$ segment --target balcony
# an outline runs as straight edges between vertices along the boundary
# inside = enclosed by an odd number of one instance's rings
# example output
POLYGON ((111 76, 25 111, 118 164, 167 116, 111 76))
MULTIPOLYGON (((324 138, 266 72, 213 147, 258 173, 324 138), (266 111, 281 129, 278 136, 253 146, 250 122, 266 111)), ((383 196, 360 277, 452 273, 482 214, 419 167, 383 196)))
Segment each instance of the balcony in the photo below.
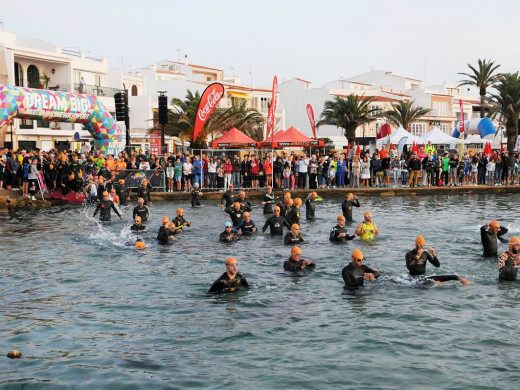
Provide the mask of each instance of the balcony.
POLYGON ((74 87, 74 92, 79 93, 97 96, 112 97, 117 93, 120 89, 106 87, 102 86, 88 85, 84 85, 80 91, 80 84, 75 82, 74 87))

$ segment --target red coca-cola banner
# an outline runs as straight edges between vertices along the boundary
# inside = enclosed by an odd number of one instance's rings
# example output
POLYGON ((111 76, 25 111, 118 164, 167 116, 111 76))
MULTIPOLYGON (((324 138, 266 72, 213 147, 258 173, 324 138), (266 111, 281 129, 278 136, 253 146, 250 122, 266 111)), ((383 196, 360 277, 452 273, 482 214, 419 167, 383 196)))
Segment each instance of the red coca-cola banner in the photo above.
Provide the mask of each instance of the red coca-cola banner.
POLYGON ((465 122, 464 115, 463 104, 461 99, 459 99, 460 111, 461 120, 460 123, 460 128, 459 133, 462 135, 464 133, 465 129, 465 122))
POLYGON ((156 156, 161 154, 161 132, 159 131, 154 131, 150 133, 151 142, 150 143, 150 152, 156 156))
POLYGON ((313 133, 315 139, 316 137, 316 128, 314 114, 311 104, 307 104, 306 110, 308 115, 311 126, 313 133))
POLYGON ((269 108, 267 124, 267 130, 266 137, 268 137, 270 132, 274 127, 275 117, 276 108, 277 104, 278 90, 278 84, 277 77, 275 74, 273 81, 272 93, 272 97, 271 104, 269 108))
POLYGON ((206 88, 201 97, 198 108, 194 127, 193 138, 194 143, 199 134, 202 128, 216 107, 218 103, 222 97, 224 93, 224 88, 222 84, 218 83, 213 83, 206 88))

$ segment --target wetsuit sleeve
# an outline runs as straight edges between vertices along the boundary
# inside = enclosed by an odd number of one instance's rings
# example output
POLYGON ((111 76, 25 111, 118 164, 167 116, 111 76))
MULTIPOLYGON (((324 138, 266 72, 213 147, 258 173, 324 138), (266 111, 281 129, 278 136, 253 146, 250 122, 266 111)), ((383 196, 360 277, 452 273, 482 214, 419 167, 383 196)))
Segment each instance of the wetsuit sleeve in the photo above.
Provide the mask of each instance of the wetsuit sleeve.
POLYGON ((332 228, 329 236, 329 240, 332 241, 336 241, 336 236, 337 230, 334 228, 332 228))
POLYGON ((121 218, 121 215, 115 206, 115 205, 116 204, 112 203, 111 207, 117 215, 121 218))
POLYGON ((345 238, 348 242, 348 240, 353 240, 355 237, 354 233, 353 235, 348 235, 348 233, 345 237, 345 238))
POLYGON ((241 286, 245 288, 250 288, 250 287, 245 277, 242 276, 240 282, 240 286, 241 286))
POLYGON ((246 204, 245 211, 249 211, 248 212, 252 211, 252 207, 251 202, 247 201, 246 204))
POLYGON ((347 287, 355 287, 359 285, 353 277, 352 279, 352 276, 347 267, 344 267, 342 271, 342 277, 347 287))
POLYGON ((356 199, 351 202, 353 206, 358 207, 360 207, 359 201, 360 200, 356 199))
POLYGON ((289 233, 287 233, 284 238, 284 243, 285 245, 289 245, 291 242, 291 236, 290 238, 291 234, 289 233))
POLYGON ((233 232, 236 233, 238 232, 243 225, 244 221, 242 220, 234 229, 233 227, 233 232))
POLYGON ((214 282, 211 287, 208 291, 208 293, 219 293, 223 291, 224 287, 223 283, 220 280, 220 278, 214 282))
POLYGON ((98 203, 96 208, 93 214, 93 217, 95 217, 101 206, 101 203, 98 203))
POLYGON ((134 207, 133 211, 133 215, 132 213, 133 217, 134 221, 137 214, 136 208, 138 207, 134 207))
POLYGON ((229 214, 231 215, 232 211, 232 209, 230 206, 229 208, 225 208, 225 210, 224 211, 229 214))
POLYGON ((460 278, 456 275, 434 275, 436 276, 432 276, 425 278, 428 280, 438 281, 443 282, 455 280, 458 281, 459 279, 460 278))
POLYGON ((431 253, 427 252, 422 252, 425 253, 426 253, 427 258, 430 263, 434 266, 436 267, 440 267, 440 262, 436 256, 434 258, 431 253))
POLYGON ((265 232, 270 223, 271 218, 272 217, 268 218, 262 228, 262 232, 265 232))
POLYGON ((370 267, 363 265, 364 269, 364 273, 372 273, 376 279, 377 278, 380 276, 380 272, 370 268, 370 267))
POLYGON ((406 265, 408 269, 412 266, 415 265, 416 259, 414 251, 411 251, 407 252, 405 257, 406 261, 406 265))
POLYGON ((228 242, 227 237, 225 232, 222 232, 219 237, 219 241, 223 242, 227 242, 227 240, 228 242))
POLYGON ((507 233, 508 233, 508 229, 502 226, 501 226, 498 232, 497 233, 497 237, 499 237, 507 233))
POLYGON ((285 226, 289 229, 291 229, 291 226, 288 220, 286 219, 288 218, 282 217, 284 221, 285 222, 283 222, 285 226))

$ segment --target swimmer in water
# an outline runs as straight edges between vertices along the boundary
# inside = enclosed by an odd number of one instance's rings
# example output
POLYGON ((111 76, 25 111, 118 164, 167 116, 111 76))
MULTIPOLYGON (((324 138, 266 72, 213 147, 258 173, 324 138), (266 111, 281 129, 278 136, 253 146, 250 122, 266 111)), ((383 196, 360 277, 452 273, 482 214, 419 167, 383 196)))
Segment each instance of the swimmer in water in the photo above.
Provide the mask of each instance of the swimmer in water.
POLYGON ((162 225, 159 230, 157 238, 160 244, 167 244, 172 240, 174 239, 174 235, 169 226, 170 224, 170 219, 167 217, 163 217, 162 221, 162 225))
MULTIPOLYGON (((410 275, 415 276, 424 275, 426 270, 426 264, 429 262, 436 267, 440 267, 440 262, 436 255, 435 249, 431 246, 426 252, 426 242, 423 236, 418 236, 415 241, 415 248, 406 254, 406 264, 409 271, 410 275)), ((469 285, 471 283, 467 280, 456 275, 435 275, 415 280, 417 285, 441 284, 447 281, 456 280, 465 285, 469 285)))
POLYGON ((225 212, 229 214, 233 223, 234 228, 235 226, 236 228, 243 219, 243 214, 244 210, 242 208, 241 210, 241 205, 238 201, 236 202, 235 202, 233 206, 225 209, 225 212))
POLYGON ((273 214, 274 210, 273 209, 276 196, 275 195, 272 191, 272 187, 268 185, 267 188, 266 194, 264 195, 264 199, 262 203, 261 203, 264 207, 263 214, 273 214))
POLYGON ((245 191, 241 190, 241 192, 240 190, 237 199, 236 197, 236 202, 240 203, 240 207, 242 211, 248 211, 248 212, 252 211, 252 206, 249 200, 246 199, 246 196, 245 191))
MULTIPOLYGON (((289 223, 290 224, 299 224, 300 222, 300 211, 302 204, 302 200, 299 198, 295 198, 292 205, 285 216, 289 223)), ((288 205, 292 204, 289 200, 288 205)))
POLYGON ((351 262, 347 266, 342 269, 342 277, 345 283, 346 287, 350 290, 357 290, 364 285, 364 280, 368 279, 372 282, 381 275, 378 269, 373 269, 363 264, 364 260, 363 253, 358 249, 354 249, 351 254, 351 262))
POLYGON ((508 232, 508 229, 502 226, 496 220, 484 225, 480 229, 482 246, 483 244, 484 257, 496 257, 498 252, 497 238, 504 242, 506 241, 500 237, 508 232))
POLYGON ((298 224, 292 224, 291 226, 291 230, 285 235, 284 240, 284 244, 287 245, 293 245, 304 242, 304 238, 299 234, 300 228, 298 224))
POLYGON ((249 285, 246 279, 242 274, 238 273, 238 261, 233 257, 228 257, 225 263, 226 267, 226 271, 215 281, 207 293, 212 293, 216 294, 225 293, 235 292, 242 288, 249 289, 249 285))
POLYGON ((221 209, 223 210, 227 208, 232 207, 235 201, 235 197, 234 188, 233 184, 229 184, 229 190, 226 191, 223 195, 221 199, 221 209))
POLYGON ((134 221, 135 222, 130 228, 131 231, 134 232, 142 232, 147 231, 146 226, 143 225, 141 219, 141 217, 137 216, 135 216, 134 221))
POLYGON ((236 241, 240 240, 240 239, 237 234, 232 231, 232 223, 228 221, 225 224, 225 228, 224 232, 221 233, 219 237, 219 241, 224 242, 229 242, 236 241))
POLYGON ((318 197, 317 193, 314 191, 310 193, 305 202, 306 210, 306 219, 309 220, 314 220, 315 218, 315 214, 316 200, 318 197))
POLYGON ((345 242, 354 239, 356 236, 356 234, 352 235, 349 235, 345 226, 346 219, 345 219, 344 215, 338 215, 337 220, 338 224, 334 227, 332 228, 330 233, 329 240, 333 242, 345 242))
POLYGON ((110 200, 108 191, 102 192, 103 200, 97 204, 97 206, 92 217, 95 217, 98 211, 100 211, 100 221, 111 221, 111 208, 118 215, 121 220, 124 219, 115 206, 115 204, 110 200))
POLYGON ((378 229, 376 224, 372 220, 372 215, 368 210, 364 214, 364 221, 359 224, 355 232, 355 235, 360 237, 361 240, 369 241, 373 240, 375 235, 379 235, 380 233, 379 229, 378 229))
POLYGON ((186 221, 184 217, 184 212, 182 208, 178 208, 176 211, 176 216, 173 221, 173 222, 175 226, 175 232, 177 233, 181 233, 183 228, 187 226, 191 228, 191 223, 190 221, 186 221))
POLYGON ((150 210, 148 206, 144 204, 144 199, 139 197, 138 201, 138 205, 133 209, 133 215, 134 221, 136 216, 139 216, 143 222, 147 221, 150 215, 150 210))
POLYGON ((342 210, 343 214, 345 217, 347 222, 353 222, 352 214, 353 208, 354 207, 360 207, 359 201, 357 196, 353 195, 352 193, 348 193, 345 200, 342 203, 342 210))
POLYGON ((294 246, 291 251, 291 255, 289 259, 284 262, 283 267, 285 271, 294 272, 298 272, 306 268, 315 268, 315 263, 308 259, 301 259, 302 251, 298 246, 294 246))
POLYGON ((262 230, 266 235, 270 233, 266 231, 269 226, 271 236, 272 235, 283 235, 283 227, 285 226, 289 229, 291 229, 291 225, 288 222, 286 218, 280 215, 281 211, 279 206, 274 206, 274 215, 268 218, 263 226, 262 230))
POLYGON ((251 220, 249 211, 248 213, 246 210, 243 214, 243 219, 233 230, 234 233, 237 233, 243 235, 250 235, 256 232, 257 228, 252 220, 251 220))
POLYGON ((499 280, 509 281, 513 281, 517 280, 518 265, 520 264, 520 259, 519 255, 520 249, 520 240, 516 237, 511 237, 509 241, 509 247, 508 251, 504 252, 499 256, 498 261, 499 276, 499 280))
POLYGON ((199 187, 199 183, 197 182, 195 182, 193 188, 191 189, 191 193, 192 197, 191 202, 192 207, 199 206, 201 206, 200 199, 199 199, 203 194, 202 190, 199 187))

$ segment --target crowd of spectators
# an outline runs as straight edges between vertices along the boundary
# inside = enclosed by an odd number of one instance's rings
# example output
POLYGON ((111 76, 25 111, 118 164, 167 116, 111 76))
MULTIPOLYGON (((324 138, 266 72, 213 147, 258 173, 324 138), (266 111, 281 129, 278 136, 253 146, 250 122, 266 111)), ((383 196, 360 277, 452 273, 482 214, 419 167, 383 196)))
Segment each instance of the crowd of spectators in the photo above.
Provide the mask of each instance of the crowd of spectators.
POLYGON ((29 196, 30 166, 35 164, 42 177, 48 191, 61 190, 64 195, 70 192, 84 191, 89 195, 102 181, 109 191, 133 172, 140 171, 152 171, 164 177, 155 190, 170 192, 189 192, 196 182, 206 191, 227 190, 232 183, 236 189, 256 189, 271 186, 276 189, 294 189, 381 187, 485 185, 518 185, 520 177, 520 162, 516 153, 494 151, 492 155, 469 151, 461 157, 455 152, 443 151, 439 153, 433 145, 429 144, 415 151, 406 150, 399 154, 393 145, 389 150, 385 147, 371 151, 366 147, 357 154, 350 150, 348 154, 334 151, 326 154, 318 152, 311 155, 299 152, 278 151, 274 153, 223 151, 193 153, 183 152, 169 153, 163 158, 143 151, 95 157, 86 147, 76 151, 64 151, 52 150, 45 152, 35 149, 29 151, 0 149, 0 188, 22 190, 23 196, 29 196))

